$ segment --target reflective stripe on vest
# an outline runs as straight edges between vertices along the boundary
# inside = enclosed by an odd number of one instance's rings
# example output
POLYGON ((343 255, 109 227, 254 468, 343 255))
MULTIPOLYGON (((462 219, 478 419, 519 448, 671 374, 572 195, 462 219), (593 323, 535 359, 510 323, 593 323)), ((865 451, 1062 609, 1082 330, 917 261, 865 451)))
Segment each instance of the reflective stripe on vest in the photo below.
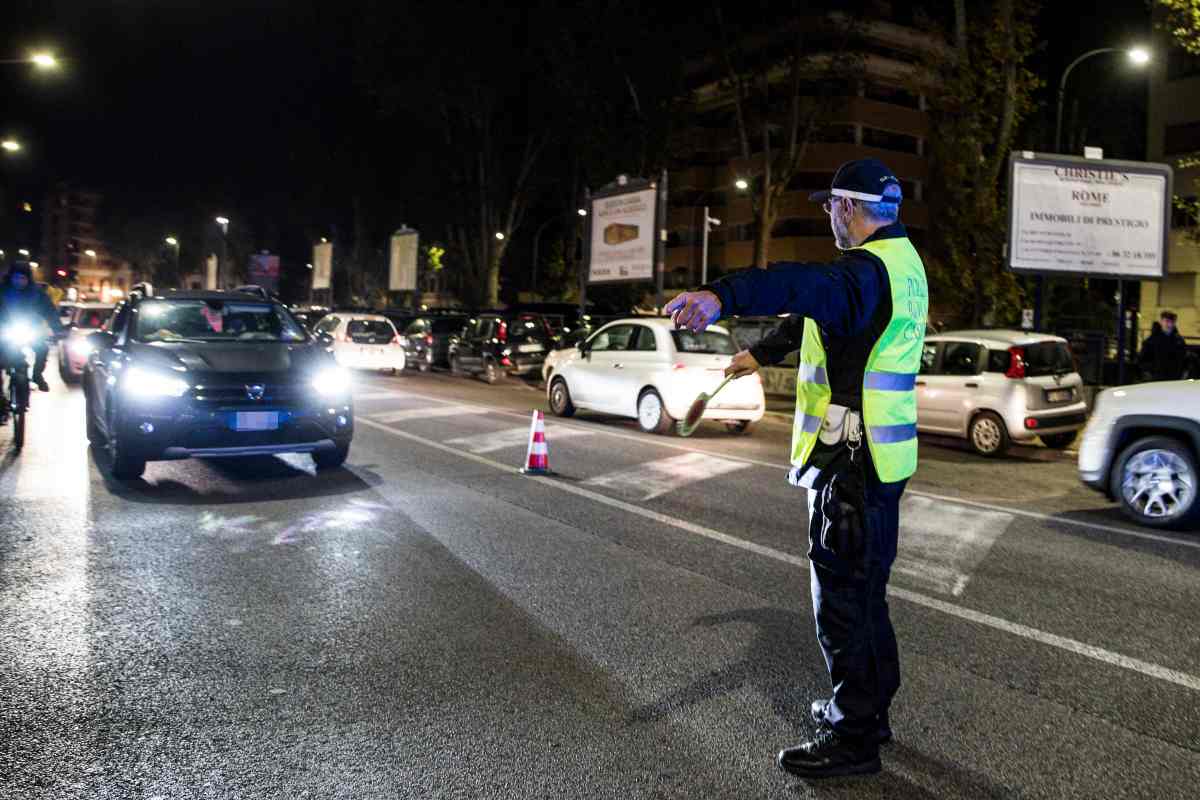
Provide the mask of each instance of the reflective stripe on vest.
MULTIPOLYGON (((915 383, 920 366, 928 307, 928 290, 922 261, 907 238, 891 238, 866 243, 860 247, 879 258, 886 268, 892 303, 892 317, 870 351, 863 377, 863 422, 873 463, 881 482, 894 482, 908 478, 915 472, 917 461, 917 417, 915 383)), ((797 384, 797 406, 793 431, 792 464, 800 467, 806 463, 817 441, 820 427, 831 398, 831 391, 827 381, 827 359, 819 327, 810 319, 805 319, 797 384)))

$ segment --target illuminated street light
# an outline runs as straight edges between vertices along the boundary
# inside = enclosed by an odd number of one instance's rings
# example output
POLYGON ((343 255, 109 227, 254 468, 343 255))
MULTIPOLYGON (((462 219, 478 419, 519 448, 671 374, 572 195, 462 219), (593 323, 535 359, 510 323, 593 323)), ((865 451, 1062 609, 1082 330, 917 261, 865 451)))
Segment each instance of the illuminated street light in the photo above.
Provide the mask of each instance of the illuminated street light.
POLYGON ((97 252, 93 249, 86 249, 83 253, 93 259, 97 259, 97 252))
POLYGON ((178 247, 179 243, 177 239, 173 236, 167 236, 164 241, 168 245, 172 247, 178 247))
POLYGON ((30 268, 33 270, 37 270, 40 266, 39 262, 35 261, 31 261, 30 264, 30 268))
POLYGON ((18 141, 11 139, 4 139, 0 144, 0 148, 7 152, 14 153, 22 150, 22 146, 18 141))
POLYGON ((59 67, 59 63, 54 55, 48 52, 38 52, 31 55, 30 60, 38 69, 49 70, 59 67))
POLYGON ((749 188, 749 182, 742 178, 740 178, 735 181, 735 187, 739 190, 743 191, 749 188))
POLYGON ((311 263, 307 263, 306 266, 307 269, 311 270, 313 269, 313 265, 311 263))
POLYGON ((586 209, 581 207, 582 208, 577 209, 577 214, 581 217, 585 217, 589 214, 588 213, 586 209))
POLYGON ((30 256, 30 251, 26 249, 22 248, 18 250, 19 254, 26 257, 30 256))
POLYGON ((496 239, 501 241, 505 239, 505 236, 503 232, 496 231, 495 236, 496 239))
POLYGON ((1146 49, 1140 46, 1127 49, 1109 47, 1094 49, 1084 53, 1069 64, 1062 74, 1058 89, 1055 140, 1055 152, 1061 152, 1062 146, 1062 121, 1065 96, 1068 77, 1076 66, 1085 60, 1094 56, 1109 53, 1125 52, 1131 63, 1138 67, 1145 66, 1151 59, 1151 53, 1146 49))
POLYGON ((1150 52, 1144 48, 1140 47, 1134 47, 1128 51, 1128 56, 1134 65, 1143 66, 1148 64, 1151 59, 1150 52))

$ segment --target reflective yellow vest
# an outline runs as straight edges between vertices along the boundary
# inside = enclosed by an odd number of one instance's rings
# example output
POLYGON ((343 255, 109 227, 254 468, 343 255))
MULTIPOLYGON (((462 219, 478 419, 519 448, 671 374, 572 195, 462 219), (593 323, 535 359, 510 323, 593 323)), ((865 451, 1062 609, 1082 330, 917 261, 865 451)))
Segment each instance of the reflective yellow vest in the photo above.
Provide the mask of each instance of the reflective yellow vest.
MULTIPOLYGON (((870 453, 881 482, 895 482, 911 477, 917 466, 917 414, 915 382, 920 367, 928 310, 928 293, 925 273, 920 257, 906 237, 869 241, 860 247, 883 260, 889 280, 892 303, 892 314, 889 322, 870 352, 863 377, 863 420, 870 453)), ((797 379, 797 401, 793 430, 792 465, 803 466, 811 455, 832 394, 826 374, 826 355, 819 328, 812 319, 806 318, 797 379)))

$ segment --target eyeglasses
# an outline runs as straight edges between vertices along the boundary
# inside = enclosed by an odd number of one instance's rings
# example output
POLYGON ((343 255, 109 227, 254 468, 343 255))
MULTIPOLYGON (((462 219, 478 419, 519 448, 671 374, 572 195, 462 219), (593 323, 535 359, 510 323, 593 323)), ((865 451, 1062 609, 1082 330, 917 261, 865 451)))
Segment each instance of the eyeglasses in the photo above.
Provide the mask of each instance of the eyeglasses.
POLYGON ((834 206, 833 201, 837 199, 837 196, 834 196, 827 199, 823 202, 822 207, 825 213, 831 215, 833 211, 834 206))

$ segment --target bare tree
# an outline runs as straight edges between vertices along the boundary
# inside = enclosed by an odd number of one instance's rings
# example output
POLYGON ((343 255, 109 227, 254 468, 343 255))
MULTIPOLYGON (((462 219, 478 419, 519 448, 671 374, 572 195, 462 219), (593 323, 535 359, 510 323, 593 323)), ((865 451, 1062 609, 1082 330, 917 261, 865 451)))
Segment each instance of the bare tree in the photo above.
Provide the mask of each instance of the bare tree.
POLYGON ((837 104, 836 88, 857 77, 861 61, 847 50, 852 38, 852 26, 847 16, 826 14, 817 25, 805 18, 799 4, 793 3, 791 16, 783 26, 790 48, 782 54, 773 46, 775 37, 753 43, 748 36, 732 36, 720 0, 713 1, 727 90, 733 101, 740 156, 749 169, 741 178, 747 180, 754 228, 754 266, 767 267, 772 232, 779 213, 780 201, 805 160, 810 144, 823 125, 823 120, 837 104))

